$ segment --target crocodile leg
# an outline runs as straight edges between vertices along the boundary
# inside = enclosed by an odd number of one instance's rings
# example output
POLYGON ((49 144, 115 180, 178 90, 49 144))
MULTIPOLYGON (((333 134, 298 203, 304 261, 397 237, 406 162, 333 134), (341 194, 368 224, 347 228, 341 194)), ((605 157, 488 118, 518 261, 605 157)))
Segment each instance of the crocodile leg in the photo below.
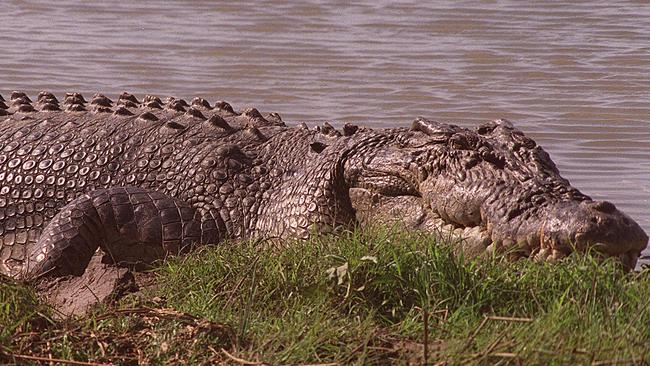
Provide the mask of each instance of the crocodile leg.
POLYGON ((98 247, 105 253, 104 260, 122 266, 136 267, 149 264, 170 254, 177 254, 188 251, 193 245, 218 241, 220 237, 214 218, 203 218, 199 211, 185 202, 156 191, 135 187, 114 187, 92 191, 79 197, 64 207, 45 228, 38 241, 28 253, 26 269, 28 278, 47 276, 82 275, 98 247))

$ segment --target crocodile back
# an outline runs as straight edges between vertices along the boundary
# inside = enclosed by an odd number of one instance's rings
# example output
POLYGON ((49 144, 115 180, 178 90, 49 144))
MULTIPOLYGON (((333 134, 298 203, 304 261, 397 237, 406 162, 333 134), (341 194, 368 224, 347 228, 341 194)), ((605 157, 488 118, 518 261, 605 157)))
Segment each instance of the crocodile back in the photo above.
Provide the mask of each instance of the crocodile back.
MULTIPOLYGON (((232 181, 248 171, 257 146, 267 140, 257 127, 267 127, 276 132, 283 124, 265 119, 255 109, 236 114, 226 102, 213 107, 200 98, 191 105, 170 97, 164 104, 156 97, 147 97, 141 103, 131 95, 124 93, 115 105, 106 96, 96 95, 89 103, 78 94, 68 94, 62 106, 50 93, 42 93, 35 104, 23 93, 14 93, 10 102, 0 104, 4 120, 0 125, 0 266, 19 267, 30 244, 37 241, 43 229, 62 207, 84 194, 99 189, 120 186, 134 186, 152 189, 183 200, 196 207, 211 211, 226 232, 236 232, 231 216, 240 215, 238 206, 221 212, 228 195, 234 190, 232 181)), ((0 272, 11 272, 6 268, 0 272)))

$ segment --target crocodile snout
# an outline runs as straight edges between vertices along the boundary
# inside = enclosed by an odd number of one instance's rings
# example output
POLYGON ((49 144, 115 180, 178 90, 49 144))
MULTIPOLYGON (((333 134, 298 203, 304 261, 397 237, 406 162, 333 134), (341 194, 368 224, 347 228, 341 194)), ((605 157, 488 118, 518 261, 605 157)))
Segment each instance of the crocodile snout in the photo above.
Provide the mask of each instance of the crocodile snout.
POLYGON ((579 209, 567 223, 569 228, 574 224, 577 229, 573 237, 572 245, 579 249, 587 250, 592 249, 608 257, 618 257, 627 269, 633 269, 641 252, 648 246, 648 236, 640 226, 631 218, 617 209, 614 204, 606 201, 584 201, 579 204, 579 209))

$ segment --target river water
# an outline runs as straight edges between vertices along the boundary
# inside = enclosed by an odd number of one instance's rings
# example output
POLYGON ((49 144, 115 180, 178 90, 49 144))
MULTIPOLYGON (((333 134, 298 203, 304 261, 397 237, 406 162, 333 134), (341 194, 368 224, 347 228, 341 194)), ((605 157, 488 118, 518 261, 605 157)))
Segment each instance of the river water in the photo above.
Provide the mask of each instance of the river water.
POLYGON ((498 118, 508 118, 546 149, 572 184, 596 199, 609 199, 650 232, 650 85, 650 5, 644 1, 617 1, 566 2, 478 1, 397 2, 380 0, 364 1, 349 6, 344 2, 303 1, 299 4, 274 0, 244 3, 205 1, 163 1, 115 2, 88 0, 2 0, 0 19, 0 92, 5 96, 16 88, 35 95, 38 91, 104 93, 112 97, 123 91, 190 98, 199 95, 211 101, 224 99, 239 109, 253 105, 263 112, 278 111, 285 121, 313 124, 328 120, 336 126, 350 121, 377 127, 408 126, 417 115, 467 126, 498 118))

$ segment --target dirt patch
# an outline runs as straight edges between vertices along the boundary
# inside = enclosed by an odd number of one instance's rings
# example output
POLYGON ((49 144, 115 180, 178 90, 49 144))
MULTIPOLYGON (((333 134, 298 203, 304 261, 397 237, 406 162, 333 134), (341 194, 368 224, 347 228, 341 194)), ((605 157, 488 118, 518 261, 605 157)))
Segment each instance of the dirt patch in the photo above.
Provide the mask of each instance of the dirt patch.
POLYGON ((83 275, 79 276, 68 276, 56 278, 45 278, 38 281, 35 287, 45 302, 53 307, 59 317, 68 317, 74 315, 83 315, 93 306, 99 303, 106 303, 119 298, 125 294, 138 290, 134 276, 128 269, 114 266, 103 262, 103 254, 98 252, 93 257, 83 275))

